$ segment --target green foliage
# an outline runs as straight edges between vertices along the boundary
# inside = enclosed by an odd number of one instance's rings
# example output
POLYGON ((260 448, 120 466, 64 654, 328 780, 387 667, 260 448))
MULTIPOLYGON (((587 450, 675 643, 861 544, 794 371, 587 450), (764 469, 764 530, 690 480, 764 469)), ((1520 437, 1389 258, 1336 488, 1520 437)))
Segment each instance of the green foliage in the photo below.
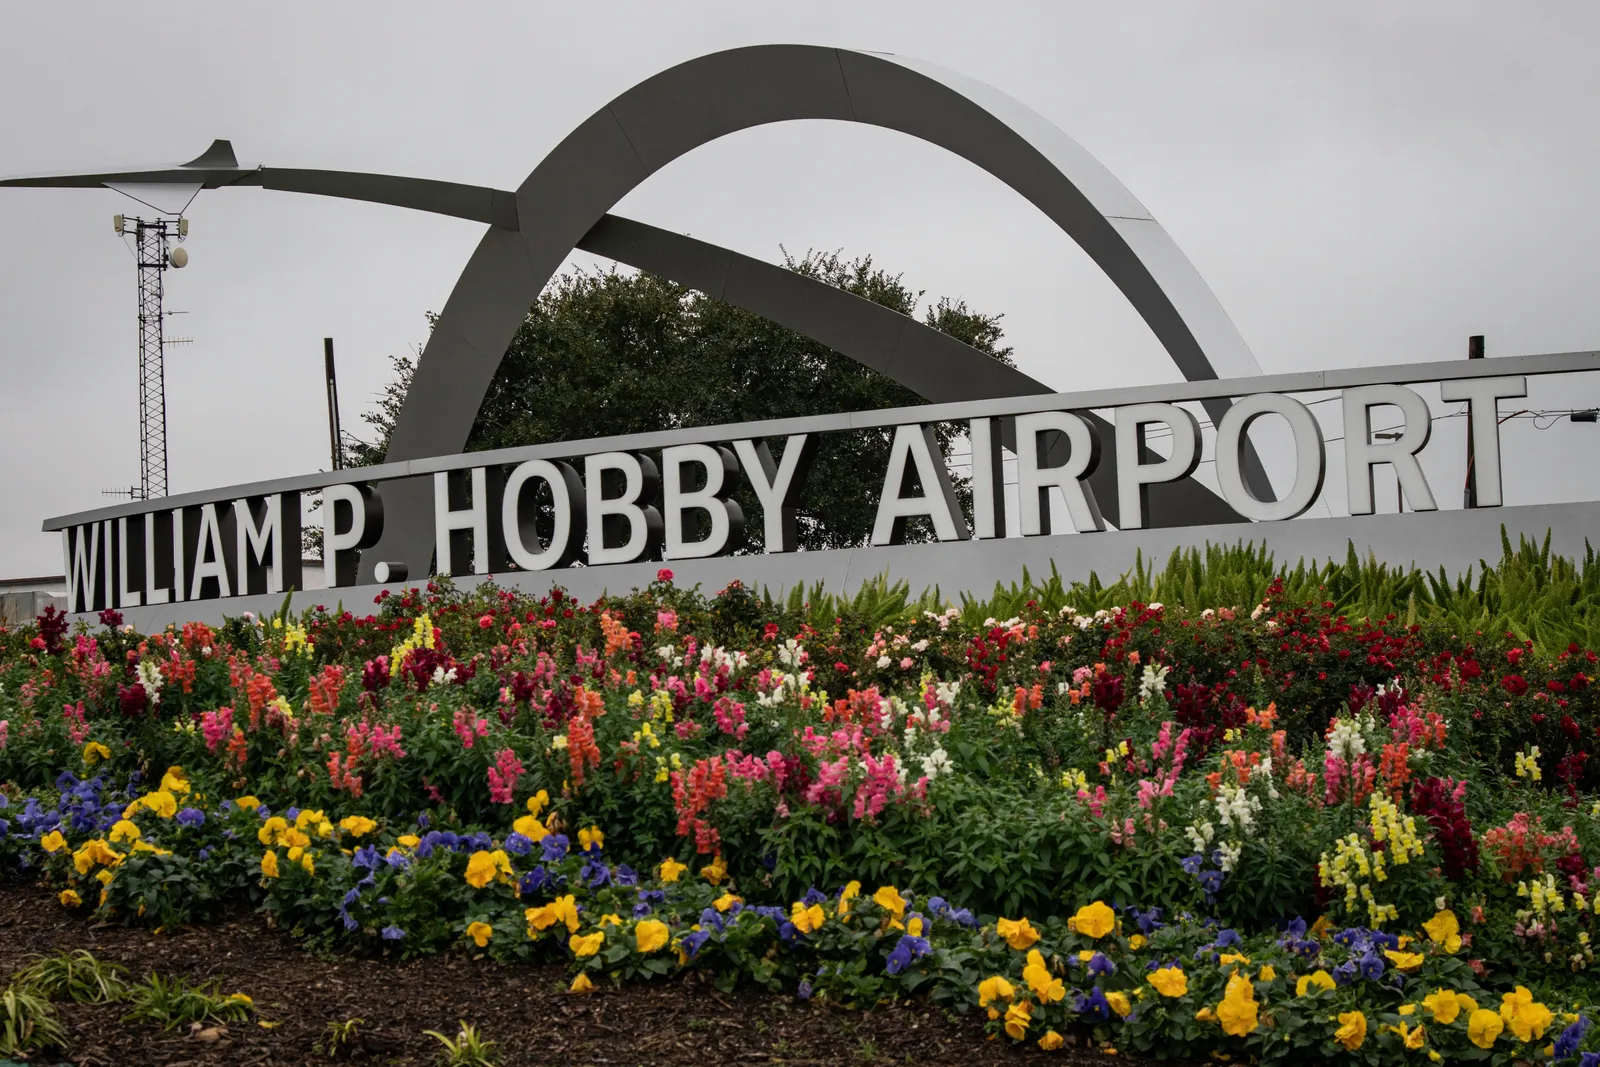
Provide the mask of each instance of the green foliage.
POLYGON ((13 974, 11 982, 52 1000, 64 998, 83 1003, 102 1003, 123 999, 127 990, 127 984, 122 977, 126 970, 118 965, 101 961, 86 949, 63 951, 51 956, 37 956, 13 974))
POLYGON ((34 1052, 64 1046, 67 1031, 57 1018, 48 998, 43 994, 14 982, 0 992, 0 1056, 14 1056, 25 1057, 34 1052))
POLYGON ((130 1008, 125 1020, 159 1025, 168 1030, 191 1023, 223 1023, 239 1021, 248 1017, 252 1009, 251 1000, 242 994, 221 994, 218 982, 195 983, 182 976, 166 978, 152 972, 146 981, 128 986, 124 998, 130 1008))
POLYGON ((476 1028, 462 1020, 458 1033, 452 1038, 437 1031, 429 1030, 424 1033, 439 1041, 444 1048, 437 1061, 443 1067, 496 1067, 500 1061, 497 1045, 484 1038, 476 1028))
MULTIPOLYGON (((1039 581, 1025 570, 1019 582, 998 583, 987 598, 961 593, 961 621, 967 628, 980 626, 984 619, 1017 617, 1030 605, 1046 613, 1069 607, 1085 615, 1131 603, 1163 603, 1191 608, 1253 608, 1277 583, 1282 602, 1326 602, 1334 613, 1354 619, 1396 619, 1448 634, 1512 634, 1554 654, 1573 643, 1585 648, 1600 646, 1600 560, 1587 541, 1583 560, 1575 561, 1551 553, 1549 534, 1539 543, 1521 535, 1515 548, 1502 529, 1502 558, 1496 563, 1481 561, 1475 572, 1452 579, 1441 569, 1436 573, 1361 558, 1352 544, 1343 563, 1308 564, 1303 558, 1292 568, 1281 567, 1263 542, 1175 549, 1161 569, 1152 568, 1139 554, 1133 568, 1108 584, 1093 572, 1087 580, 1064 582, 1052 564, 1050 577, 1039 581)), ((780 597, 764 590, 762 599, 767 612, 799 619, 821 628, 843 618, 869 630, 944 608, 948 602, 936 585, 913 594, 911 583, 878 576, 846 596, 829 592, 820 584, 793 588, 780 597)))
MULTIPOLYGON (((647 273, 576 272, 563 275, 545 288, 504 355, 473 427, 467 449, 480 450, 656 430, 920 404, 923 398, 882 374, 758 315, 647 273)), ((889 431, 830 434, 823 439, 799 506, 800 541, 808 550, 863 544, 872 527, 891 435, 889 431)), ((999 317, 980 314, 947 297, 924 306, 922 293, 867 260, 812 253, 786 262, 787 268, 898 312, 923 322, 1009 365, 1011 349, 1002 347, 999 317)), ((396 359, 396 378, 369 420, 380 435, 377 443, 356 449, 356 462, 376 462, 382 457, 413 371, 411 360, 396 359)), ((736 496, 749 516, 760 514, 748 489, 736 496)), ((746 526, 753 547, 760 547, 763 531, 757 522, 746 526)), ((947 445, 959 429, 949 423, 938 431, 947 445)), ((927 535, 912 523, 911 539, 927 535)))

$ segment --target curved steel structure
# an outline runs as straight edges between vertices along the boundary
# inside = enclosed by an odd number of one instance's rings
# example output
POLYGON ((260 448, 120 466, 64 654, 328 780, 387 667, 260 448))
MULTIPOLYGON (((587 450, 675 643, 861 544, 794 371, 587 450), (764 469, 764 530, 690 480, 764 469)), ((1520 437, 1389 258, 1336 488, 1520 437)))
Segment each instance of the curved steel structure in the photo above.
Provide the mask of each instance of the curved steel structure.
MULTIPOLYGON (((373 174, 239 166, 227 141, 178 168, 145 168, 13 179, 3 185, 90 185, 189 184, 206 188, 245 185, 387 203, 486 222, 490 226, 457 282, 426 345, 390 444, 390 460, 461 452, 500 360, 531 304, 571 250, 578 247, 657 273, 776 320, 882 372, 931 400, 1048 392, 1048 387, 904 316, 758 260, 607 214, 617 201, 672 160, 719 137, 758 125, 800 119, 830 119, 882 126, 926 140, 975 163, 1028 199, 1085 250, 1132 303, 1188 380, 1257 375, 1259 367, 1211 291, 1159 224, 1109 171, 1041 116, 993 89, 932 66, 888 55, 810 46, 777 45, 742 48, 700 57, 646 79, 591 116, 548 154, 514 193, 443 182, 373 174)), ((365 579, 376 560, 406 561, 413 573, 427 573, 432 558, 431 487, 401 481, 385 486, 386 533, 362 564, 365 579)), ((1189 480, 1173 484, 1154 503, 1154 526, 1227 521, 1238 516, 1201 485, 1189 480)), ((1258 497, 1271 499, 1271 485, 1253 454, 1246 457, 1246 475, 1258 497)), ((1114 492, 1097 493, 1112 523, 1114 492)), ((1228 401, 1207 402, 1212 419, 1220 419, 1228 401)), ((1105 464, 1100 476, 1114 486, 1116 473, 1105 464)))

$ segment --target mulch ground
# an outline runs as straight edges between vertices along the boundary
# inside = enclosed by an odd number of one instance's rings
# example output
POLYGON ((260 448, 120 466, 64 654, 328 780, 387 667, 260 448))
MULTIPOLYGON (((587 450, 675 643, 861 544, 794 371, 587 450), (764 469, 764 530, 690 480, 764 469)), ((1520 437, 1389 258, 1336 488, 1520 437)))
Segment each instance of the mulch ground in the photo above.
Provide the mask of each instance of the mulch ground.
POLYGON ((364 1063, 434 1064, 441 1048, 424 1030, 455 1034, 460 1019, 472 1023, 499 1046, 503 1064, 719 1064, 784 1065, 898 1063, 975 1065, 1035 1061, 1077 1067, 1130 1063, 1086 1049, 1045 1054, 986 1039, 976 1016, 956 1017, 924 1004, 908 1003, 858 1013, 750 991, 728 995, 691 979, 570 995, 561 965, 509 966, 453 954, 406 962, 352 957, 318 958, 255 916, 157 936, 145 929, 90 923, 61 908, 51 893, 33 888, 0 888, 0 981, 31 954, 86 948, 102 960, 121 963, 135 980, 153 972, 222 982, 223 990, 252 996, 259 1020, 277 1023, 269 1030, 254 1020, 207 1032, 170 1031, 123 1021, 124 1005, 57 1004, 70 1036, 62 1062, 102 1067, 189 1067, 279 1065, 325 1062, 314 1051, 328 1024, 363 1019, 364 1063))

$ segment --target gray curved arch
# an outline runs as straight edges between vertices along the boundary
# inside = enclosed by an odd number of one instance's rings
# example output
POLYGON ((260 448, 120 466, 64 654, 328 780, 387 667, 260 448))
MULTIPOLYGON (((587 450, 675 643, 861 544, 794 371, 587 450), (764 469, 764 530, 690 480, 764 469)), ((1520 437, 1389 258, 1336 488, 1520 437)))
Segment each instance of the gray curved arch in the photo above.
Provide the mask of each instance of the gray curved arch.
MULTIPOLYGON (((390 443, 389 457, 403 459, 461 451, 502 355, 530 305, 568 254, 622 197, 671 161, 702 144, 752 126, 798 119, 832 119, 884 126, 940 146, 975 163, 1026 197, 1088 253, 1139 312, 1188 380, 1256 374, 1260 369, 1213 294, 1156 220, 1097 160, 1031 110, 986 86, 933 67, 889 56, 813 46, 774 45, 734 49, 694 59, 647 79, 600 109, 552 150, 516 191, 517 230, 492 226, 479 244, 449 298, 420 359, 390 443)), ((426 519, 430 489, 423 485, 398 481, 385 487, 386 531, 363 568, 380 559, 405 561, 419 574, 429 569, 433 531, 426 519)))
MULTIPOLYGON (((1190 380, 1260 373, 1246 346, 1199 275, 1142 205, 1095 159, 1040 116, 991 88, 935 67, 891 56, 804 46, 760 46, 703 56, 644 81, 598 112, 553 150, 516 193, 400 176, 239 165, 228 141, 219 141, 186 165, 0 179, 7 186, 69 186, 177 183, 197 188, 249 186, 387 203, 486 222, 491 226, 458 281, 424 353, 389 450, 395 459, 460 451, 503 352, 529 306, 572 247, 581 247, 681 282, 773 319, 889 375, 930 400, 1049 392, 1049 387, 905 316, 758 260, 606 213, 608 206, 672 159, 717 137, 759 124, 802 118, 828 118, 881 125, 933 142, 974 162, 1028 198, 1091 255, 1147 321, 1182 373, 1190 380)), ((391 482, 385 492, 388 532, 367 560, 404 559, 420 574, 432 558, 427 487, 391 482)), ((1238 520, 1238 516, 1201 484, 1189 480, 1153 488, 1151 526, 1238 520)), ((1248 450, 1245 474, 1257 496, 1271 498, 1271 486, 1253 450, 1248 450)), ((1225 398, 1205 404, 1215 421, 1229 406, 1225 398)), ((1100 490, 1113 524, 1116 493, 1100 490)), ((1114 465, 1102 462, 1100 477, 1114 483, 1114 465)))

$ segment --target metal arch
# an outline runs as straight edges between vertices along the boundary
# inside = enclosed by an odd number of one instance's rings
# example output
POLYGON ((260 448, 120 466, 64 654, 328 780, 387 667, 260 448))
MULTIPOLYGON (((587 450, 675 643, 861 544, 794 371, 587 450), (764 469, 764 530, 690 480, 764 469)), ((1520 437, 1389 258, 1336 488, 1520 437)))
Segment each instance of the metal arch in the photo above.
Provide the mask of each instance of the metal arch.
MULTIPOLYGON (((462 449, 496 368, 529 306, 568 254, 623 196, 677 157, 722 136, 759 125, 798 119, 834 119, 882 126, 918 137, 970 160, 1026 197, 1083 247, 1144 318, 1187 379, 1257 374, 1260 368, 1208 287, 1149 212, 1093 157, 1035 113, 994 90, 940 70, 889 56, 812 46, 770 45, 735 49, 697 58, 647 79, 592 115, 551 151, 515 193, 519 230, 491 228, 474 252, 434 328, 391 437, 390 455, 402 459, 462 449)), ((395 518, 368 560, 404 560, 422 572, 431 558, 432 528, 423 519, 430 497, 426 486, 396 482, 384 493, 386 513, 395 518)))
MULTIPOLYGON (((503 353, 534 299, 571 249, 604 238, 609 207, 672 159, 716 138, 757 125, 807 117, 881 125, 932 142, 975 163, 1025 196, 1084 248, 1138 310, 1189 380, 1260 373, 1252 355, 1197 272, 1143 206, 1094 158, 1037 114, 991 88, 932 66, 890 56, 808 46, 775 45, 736 49, 695 59, 645 80, 593 115, 547 156, 515 193, 391 176, 240 166, 224 140, 180 168, 128 168, 111 173, 43 176, 0 182, 6 185, 90 185, 139 182, 185 182, 206 186, 247 185, 399 204, 492 224, 452 292, 428 342, 390 444, 390 456, 398 460, 461 451, 503 353)), ((996 379, 1013 374, 1034 391, 1046 387, 887 309, 875 309, 898 321, 912 359, 887 372, 935 400, 939 381, 951 380, 970 394, 972 371, 996 379), (936 372, 938 349, 954 360, 936 372)), ((386 487, 387 532, 368 560, 402 559, 425 572, 432 555, 427 489, 401 482, 386 487)), ((815 337, 826 317, 808 309, 827 288, 751 260, 782 282, 768 295, 766 314, 815 337)), ((676 272, 637 261, 673 258, 677 236, 635 224, 658 238, 634 242, 634 263, 672 278, 676 272)), ((1208 520, 1218 498, 1189 481, 1180 514, 1156 522, 1208 520)), ((1270 484, 1253 453, 1246 457, 1247 476, 1259 496, 1271 496, 1270 484)), ((862 359, 858 338, 836 348, 862 359)), ((1214 420, 1227 408, 1226 399, 1207 403, 1214 420)), ((718 256, 735 254, 695 242, 718 256)))

